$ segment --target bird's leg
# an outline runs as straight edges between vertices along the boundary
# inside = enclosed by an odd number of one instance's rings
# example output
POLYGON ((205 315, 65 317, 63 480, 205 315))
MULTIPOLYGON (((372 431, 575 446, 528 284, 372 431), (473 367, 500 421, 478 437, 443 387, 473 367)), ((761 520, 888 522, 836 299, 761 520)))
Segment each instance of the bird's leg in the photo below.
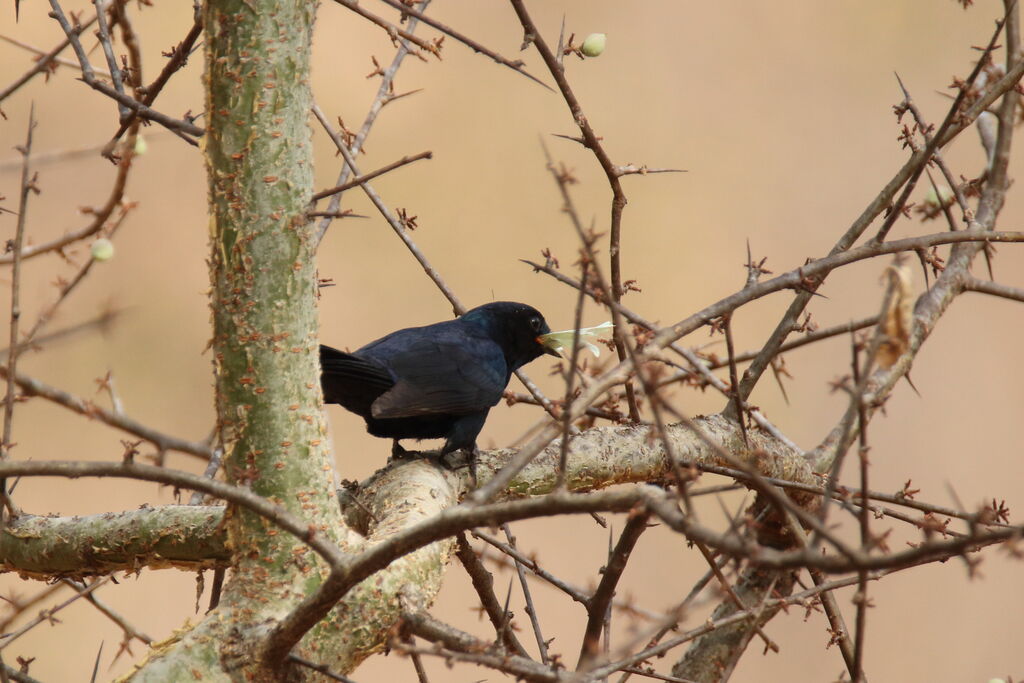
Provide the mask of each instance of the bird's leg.
POLYGON ((477 473, 476 462, 479 452, 475 444, 473 444, 472 448, 466 450, 468 459, 470 478, 470 484, 471 488, 476 489, 477 487, 477 473))
POLYGON ((443 466, 450 470, 456 470, 464 467, 468 467, 470 476, 471 488, 476 488, 477 484, 477 480, 476 459, 479 451, 475 444, 470 447, 463 447, 456 450, 446 451, 442 450, 438 455, 438 462, 443 466), (448 456, 457 452, 463 453, 463 462, 449 460, 448 456))
POLYGON ((402 459, 408 457, 409 451, 403 448, 400 444, 399 440, 395 439, 392 446, 391 453, 391 459, 402 459))

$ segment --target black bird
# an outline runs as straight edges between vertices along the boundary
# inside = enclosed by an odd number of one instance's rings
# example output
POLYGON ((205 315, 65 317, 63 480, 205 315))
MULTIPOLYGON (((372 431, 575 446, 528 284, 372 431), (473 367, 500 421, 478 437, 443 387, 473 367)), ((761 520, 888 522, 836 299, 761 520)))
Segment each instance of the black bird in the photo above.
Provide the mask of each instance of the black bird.
POLYGON ((392 456, 403 454, 399 439, 445 438, 440 457, 463 448, 475 454, 476 441, 491 407, 497 404, 514 371, 545 353, 560 357, 539 338, 550 330, 541 313, 526 304, 511 302, 495 302, 476 307, 456 319, 430 325, 398 330, 366 345, 351 354, 320 345, 321 381, 325 403, 336 403, 364 418, 370 435, 394 439, 392 456))

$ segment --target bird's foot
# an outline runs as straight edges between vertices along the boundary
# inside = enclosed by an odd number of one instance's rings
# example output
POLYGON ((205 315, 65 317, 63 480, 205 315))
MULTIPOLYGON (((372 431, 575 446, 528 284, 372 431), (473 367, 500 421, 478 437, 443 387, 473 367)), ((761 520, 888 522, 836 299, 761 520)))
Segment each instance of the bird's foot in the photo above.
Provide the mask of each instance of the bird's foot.
POLYGON ((399 460, 408 458, 418 453, 417 451, 411 451, 406 449, 401 446, 398 440, 394 440, 392 446, 390 459, 395 460, 399 460))
POLYGON ((478 484, 476 463, 478 452, 477 448, 474 446, 468 453, 470 480, 470 486, 472 489, 476 489, 478 484))
POLYGON ((439 463, 450 470, 457 470, 465 467, 469 467, 470 483, 471 488, 477 488, 477 475, 476 460, 479 450, 475 447, 460 449, 446 453, 440 453, 438 459, 439 463), (462 454, 462 458, 451 460, 448 457, 456 453, 462 454))

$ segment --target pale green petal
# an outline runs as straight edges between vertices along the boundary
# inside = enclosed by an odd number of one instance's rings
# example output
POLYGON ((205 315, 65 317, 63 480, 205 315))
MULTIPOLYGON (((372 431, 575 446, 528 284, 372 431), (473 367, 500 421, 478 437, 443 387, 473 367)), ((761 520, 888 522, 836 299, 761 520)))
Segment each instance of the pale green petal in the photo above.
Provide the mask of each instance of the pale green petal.
MULTIPOLYGON (((613 323, 609 321, 593 327, 581 328, 578 332, 580 346, 590 350, 598 358, 601 350, 589 339, 609 335, 614 327, 613 323)), ((545 346, 559 352, 572 345, 572 340, 578 331, 570 329, 541 335, 539 339, 545 346)))

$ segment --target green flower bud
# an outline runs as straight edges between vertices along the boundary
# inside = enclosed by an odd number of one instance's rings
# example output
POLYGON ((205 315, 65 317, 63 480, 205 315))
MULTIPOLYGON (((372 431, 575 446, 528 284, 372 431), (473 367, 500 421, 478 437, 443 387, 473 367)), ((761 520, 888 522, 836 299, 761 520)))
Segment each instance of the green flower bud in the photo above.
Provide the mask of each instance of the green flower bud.
POLYGON ((602 33, 592 33, 585 38, 580 48, 581 52, 588 57, 597 57, 602 54, 606 46, 606 34, 602 33))
POLYGON ((94 261, 109 261, 114 255, 114 245, 109 239, 103 238, 99 238, 91 245, 91 255, 94 261))

